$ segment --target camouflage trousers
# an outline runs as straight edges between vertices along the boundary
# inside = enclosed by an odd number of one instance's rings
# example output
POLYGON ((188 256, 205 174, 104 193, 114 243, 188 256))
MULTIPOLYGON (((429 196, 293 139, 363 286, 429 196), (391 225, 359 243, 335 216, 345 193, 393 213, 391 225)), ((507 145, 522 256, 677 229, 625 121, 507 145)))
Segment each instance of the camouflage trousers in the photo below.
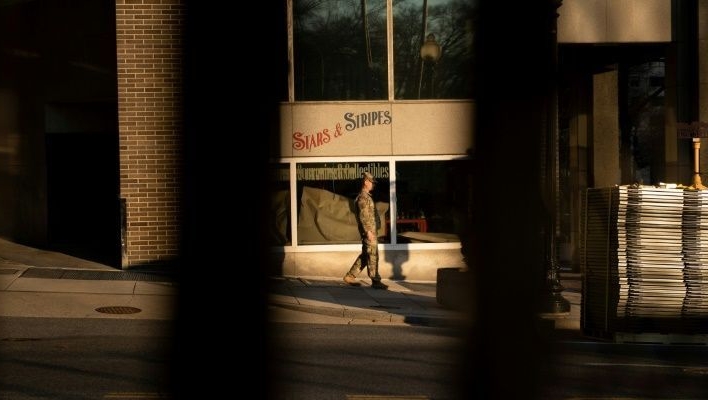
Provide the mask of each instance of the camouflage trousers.
POLYGON ((369 242, 365 237, 362 241, 362 251, 356 259, 347 274, 355 278, 364 268, 367 268, 367 272, 372 281, 382 281, 378 271, 378 241, 369 242))

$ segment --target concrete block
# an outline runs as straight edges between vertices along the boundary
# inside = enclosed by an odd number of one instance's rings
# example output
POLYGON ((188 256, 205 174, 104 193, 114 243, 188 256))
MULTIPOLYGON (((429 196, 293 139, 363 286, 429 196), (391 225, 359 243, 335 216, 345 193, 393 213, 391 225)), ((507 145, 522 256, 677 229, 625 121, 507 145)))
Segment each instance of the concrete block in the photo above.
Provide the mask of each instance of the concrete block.
POLYGON ((471 274, 467 269, 459 268, 439 268, 437 271, 436 294, 436 301, 442 306, 451 309, 461 311, 467 311, 471 309, 474 301, 473 290, 473 284, 471 274))

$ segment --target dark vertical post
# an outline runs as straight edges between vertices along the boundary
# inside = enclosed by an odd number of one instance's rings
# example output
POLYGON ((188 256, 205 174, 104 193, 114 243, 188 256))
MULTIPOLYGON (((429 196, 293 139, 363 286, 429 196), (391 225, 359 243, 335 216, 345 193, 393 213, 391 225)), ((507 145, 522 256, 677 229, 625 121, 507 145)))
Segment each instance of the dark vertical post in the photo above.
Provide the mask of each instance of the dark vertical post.
POLYGON ((463 250, 470 270, 475 298, 471 313, 473 324, 469 333, 470 347, 463 355, 464 391, 459 398, 509 399, 514 398, 545 398, 540 394, 549 368, 547 343, 540 326, 539 310, 544 309, 546 284, 558 276, 553 263, 555 226, 557 168, 556 88, 555 19, 560 0, 480 0, 479 19, 475 37, 475 63, 476 101, 472 177, 473 193, 469 231, 463 250))
POLYGON ((546 268, 544 290, 540 304, 540 312, 544 314, 551 314, 566 313, 570 311, 570 303, 561 294, 563 288, 560 283, 558 258, 556 242, 558 219, 558 186, 559 182, 558 169, 558 79, 557 11, 563 0, 549 0, 546 5, 548 9, 546 15, 548 37, 544 46, 548 46, 548 70, 549 75, 547 80, 548 88, 547 105, 545 121, 545 145, 542 149, 544 153, 543 161, 542 188, 544 195, 544 206, 546 210, 546 217, 543 231, 545 244, 544 249, 545 253, 544 260, 546 268))
MULTIPOLYGON (((690 124, 694 122, 699 122, 699 73, 698 68, 699 64, 698 49, 698 2, 694 0, 673 0, 672 5, 672 38, 676 45, 676 118, 678 123, 690 124)), ((679 138, 679 182, 691 181, 694 187, 701 189, 702 185, 699 174, 695 173, 698 169, 694 167, 699 152, 691 151, 692 147, 686 139, 679 138)), ((700 139, 693 144, 700 147, 700 139)))

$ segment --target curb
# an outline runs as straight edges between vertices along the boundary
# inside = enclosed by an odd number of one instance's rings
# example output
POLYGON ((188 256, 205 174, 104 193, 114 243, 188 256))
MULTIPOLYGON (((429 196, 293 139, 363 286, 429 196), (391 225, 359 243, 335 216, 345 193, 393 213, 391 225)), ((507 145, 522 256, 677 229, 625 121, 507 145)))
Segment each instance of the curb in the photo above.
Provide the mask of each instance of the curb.
POLYGON ((350 319, 365 320, 373 322, 383 322, 404 323, 413 325, 433 327, 460 327, 466 325, 467 320, 463 314, 446 316, 417 314, 415 313, 405 313, 399 314, 382 311, 358 309, 352 309, 316 306, 307 306, 295 304, 270 302, 270 305, 275 307, 321 315, 350 319))

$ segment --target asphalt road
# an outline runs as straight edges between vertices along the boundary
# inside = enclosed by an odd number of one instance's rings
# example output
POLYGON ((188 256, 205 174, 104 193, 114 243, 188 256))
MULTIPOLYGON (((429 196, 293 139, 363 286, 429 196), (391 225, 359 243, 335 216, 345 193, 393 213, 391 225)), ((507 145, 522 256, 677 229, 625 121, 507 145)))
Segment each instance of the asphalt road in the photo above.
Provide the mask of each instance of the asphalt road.
POLYGON ((0 399, 6 400, 67 399, 119 399, 128 400, 169 398, 171 379, 170 368, 173 352, 171 322, 148 320, 37 318, 0 318, 0 399))
MULTIPOLYGON (((470 398, 480 383, 488 382, 505 387, 515 387, 517 392, 528 392, 526 399, 562 400, 611 399, 708 399, 708 346, 615 343, 586 340, 561 340, 544 349, 544 362, 523 377, 483 374, 489 365, 483 365, 468 352, 469 337, 454 329, 345 319, 286 310, 273 310, 267 324, 268 345, 266 355, 255 350, 258 343, 239 339, 238 330, 224 318, 212 320, 213 325, 199 325, 200 339, 210 338, 211 342, 182 342, 197 359, 178 358, 179 374, 172 374, 176 355, 182 356, 183 348, 176 346, 172 322, 162 320, 0 317, 0 400, 73 399, 111 399, 134 400, 178 398, 171 389, 175 387, 187 387, 210 398, 217 393, 236 394, 262 387, 251 380, 248 370, 265 363, 269 369, 264 385, 271 391, 269 399, 412 400, 470 398), (533 387, 526 387, 530 377, 538 378, 533 387)), ((517 359, 494 359, 495 348, 486 348, 493 357, 484 359, 498 364, 489 370, 504 371, 507 363, 521 361, 527 354, 518 354, 517 359)), ((237 327, 248 329, 255 328, 245 321, 237 327)))
POLYGON ((399 399, 458 399, 458 364, 460 337, 454 332, 443 328, 415 327, 391 324, 368 324, 272 323, 271 328, 272 347, 270 363, 272 370, 271 380, 273 392, 271 399, 383 399, 388 397, 399 399))
POLYGON ((311 315, 289 311, 272 312, 269 328, 271 335, 270 382, 274 391, 272 399, 341 399, 352 400, 417 399, 498 398, 484 391, 512 386, 514 393, 526 393, 525 399, 570 400, 708 399, 708 346, 618 343, 579 339, 551 341, 544 347, 536 369, 527 371, 523 376, 484 375, 484 370, 513 371, 506 363, 521 361, 527 354, 518 354, 516 359, 493 359, 494 349, 479 346, 493 355, 485 360, 502 364, 489 369, 476 360, 460 358, 470 356, 468 337, 455 330, 311 315))

